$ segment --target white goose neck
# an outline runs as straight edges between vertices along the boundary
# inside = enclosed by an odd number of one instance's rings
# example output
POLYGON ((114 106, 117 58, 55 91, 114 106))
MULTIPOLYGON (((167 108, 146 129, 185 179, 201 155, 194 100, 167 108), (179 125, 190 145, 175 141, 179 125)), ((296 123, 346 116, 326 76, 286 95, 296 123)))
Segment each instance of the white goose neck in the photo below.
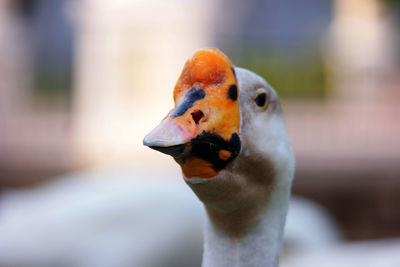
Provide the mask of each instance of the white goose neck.
POLYGON ((204 229, 204 238, 203 267, 254 267, 277 267, 279 264, 279 259, 281 248, 281 243, 290 192, 290 185, 286 185, 281 188, 276 188, 272 194, 268 204, 262 211, 259 217, 257 224, 248 231, 240 238, 233 238, 218 230, 207 216, 204 229))

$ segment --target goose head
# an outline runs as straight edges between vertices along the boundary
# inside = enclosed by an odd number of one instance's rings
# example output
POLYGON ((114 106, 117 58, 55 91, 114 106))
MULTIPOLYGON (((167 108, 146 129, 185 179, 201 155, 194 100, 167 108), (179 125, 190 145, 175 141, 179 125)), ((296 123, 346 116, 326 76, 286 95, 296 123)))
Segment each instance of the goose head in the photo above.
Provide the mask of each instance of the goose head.
POLYGON ((211 220, 215 226, 230 235, 239 236, 257 222, 258 215, 268 204, 273 192, 280 190, 288 196, 294 169, 294 158, 287 135, 278 96, 269 84, 262 78, 253 72, 234 66, 226 55, 214 48, 198 50, 186 63, 174 89, 175 106, 155 129, 144 138, 144 145, 172 156, 181 167, 186 182, 204 204, 211 220))

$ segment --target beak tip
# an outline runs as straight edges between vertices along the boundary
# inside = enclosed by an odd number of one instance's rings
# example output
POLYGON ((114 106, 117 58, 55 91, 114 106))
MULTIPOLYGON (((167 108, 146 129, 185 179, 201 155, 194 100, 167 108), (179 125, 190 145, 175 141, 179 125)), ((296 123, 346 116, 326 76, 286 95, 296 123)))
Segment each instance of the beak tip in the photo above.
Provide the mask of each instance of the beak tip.
POLYGON ((148 134, 143 140, 143 145, 152 148, 150 147, 155 147, 160 146, 160 147, 164 146, 164 143, 163 142, 151 140, 152 139, 148 138, 148 134))
POLYGON ((177 157, 182 154, 185 146, 182 144, 176 144, 178 145, 172 144, 167 143, 169 142, 158 140, 153 140, 151 135, 149 138, 149 133, 143 140, 143 145, 144 145, 150 148, 158 151, 171 156, 173 157, 177 157))
POLYGON ((154 136, 153 132, 149 132, 144 138, 143 141, 143 145, 152 148, 150 147, 159 146, 164 146, 164 142, 162 142, 158 136, 154 136))
POLYGON ((150 144, 146 138, 146 136, 143 140, 143 142, 142 142, 144 146, 150 146, 150 144))
POLYGON ((144 137, 143 141, 143 145, 146 146, 151 146, 151 142, 152 143, 150 139, 149 138, 149 134, 148 134, 144 137))
POLYGON ((168 120, 164 120, 166 121, 161 122, 158 126, 145 136, 143 140, 143 145, 151 148, 154 147, 166 147, 180 145, 185 143, 190 140, 190 136, 185 136, 184 132, 180 129, 178 125, 168 120))

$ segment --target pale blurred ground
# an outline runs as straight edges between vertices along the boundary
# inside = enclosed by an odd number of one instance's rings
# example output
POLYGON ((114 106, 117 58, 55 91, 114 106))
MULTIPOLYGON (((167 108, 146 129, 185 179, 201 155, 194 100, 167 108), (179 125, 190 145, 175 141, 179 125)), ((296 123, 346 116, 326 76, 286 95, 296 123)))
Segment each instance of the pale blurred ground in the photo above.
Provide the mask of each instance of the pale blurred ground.
MULTIPOLYGON (((160 121, 172 106, 172 89, 186 58, 197 48, 215 46, 225 52, 237 66, 246 67, 265 77, 281 95, 289 135, 296 153, 297 167, 294 193, 313 200, 326 209, 337 223, 344 239, 362 242, 376 238, 400 238, 400 213, 398 208, 400 184, 400 64, 400 1, 358 0, 309 0, 299 3, 287 0, 216 1, 182 0, 163 1, 125 0, 112 1, 78 0, 7 0, 0 3, 0 194, 19 188, 33 188, 51 181, 57 176, 81 169, 115 169, 129 167, 132 178, 139 181, 150 178, 143 174, 149 169, 178 175, 164 175, 173 183, 180 183, 179 171, 173 160, 142 146, 142 137, 160 121)), ((377 242, 382 255, 392 255, 399 244, 377 242)), ((100 175, 79 175, 81 180, 111 179, 115 176, 100 175)), ((348 249, 339 247, 329 258, 341 257, 348 249)), ((374 266, 399 266, 388 263, 374 266)), ((318 262, 320 256, 312 257, 318 262)))

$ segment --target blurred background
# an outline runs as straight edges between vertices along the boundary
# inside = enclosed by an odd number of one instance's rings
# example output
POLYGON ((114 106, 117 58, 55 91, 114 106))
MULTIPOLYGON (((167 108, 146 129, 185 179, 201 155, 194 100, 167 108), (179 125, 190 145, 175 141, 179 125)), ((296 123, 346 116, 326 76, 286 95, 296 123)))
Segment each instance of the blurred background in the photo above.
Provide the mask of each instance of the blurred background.
MULTIPOLYGON (((181 180, 178 167, 170 158, 142 146, 142 139, 173 106, 172 90, 185 61, 199 47, 217 47, 227 54, 236 66, 247 68, 263 76, 279 92, 286 119, 288 133, 298 160, 293 195, 300 197, 298 202, 315 209, 325 223, 320 233, 313 223, 298 231, 311 231, 307 238, 297 237, 294 247, 314 235, 328 237, 312 249, 312 256, 303 258, 320 266, 367 266, 367 265, 322 265, 328 254, 318 254, 323 243, 335 242, 332 259, 340 257, 357 262, 363 259, 349 254, 354 245, 359 254, 364 244, 387 260, 400 250, 400 0, 4 0, 0 2, 0 266, 139 266, 131 263, 135 258, 115 264, 107 253, 99 262, 67 263, 66 256, 85 259, 104 252, 78 249, 83 243, 92 248, 94 243, 113 240, 114 255, 129 255, 128 243, 134 246, 149 238, 142 233, 158 228, 159 236, 165 237, 174 231, 164 225, 140 228, 143 237, 130 240, 128 232, 120 231, 119 236, 127 239, 112 239, 113 229, 125 229, 120 224, 112 224, 140 206, 149 207, 139 215, 131 214, 129 224, 139 229, 137 216, 146 219, 150 209, 158 216, 148 220, 165 220, 154 196, 158 186, 176 184, 179 190, 164 191, 165 199, 175 203, 165 191, 178 195, 181 190, 197 203, 181 180), (87 217, 89 228, 80 229, 80 220, 87 217), (103 224, 93 236, 83 234, 103 224), (59 237, 59 240, 45 242, 47 237, 59 237)), ((181 266, 197 266, 201 256, 201 228, 189 229, 183 235, 197 230, 192 252, 184 252, 193 262, 181 266)), ((282 261, 286 266, 297 266, 295 249, 286 249, 282 261)), ((200 206, 194 209, 190 220, 198 222, 200 206)), ((383 260, 370 266, 400 266, 383 260)), ((176 216, 189 217, 182 205, 176 216)), ((295 228, 306 212, 292 220, 295 228)), ((171 220, 171 228, 180 226, 171 220)))

